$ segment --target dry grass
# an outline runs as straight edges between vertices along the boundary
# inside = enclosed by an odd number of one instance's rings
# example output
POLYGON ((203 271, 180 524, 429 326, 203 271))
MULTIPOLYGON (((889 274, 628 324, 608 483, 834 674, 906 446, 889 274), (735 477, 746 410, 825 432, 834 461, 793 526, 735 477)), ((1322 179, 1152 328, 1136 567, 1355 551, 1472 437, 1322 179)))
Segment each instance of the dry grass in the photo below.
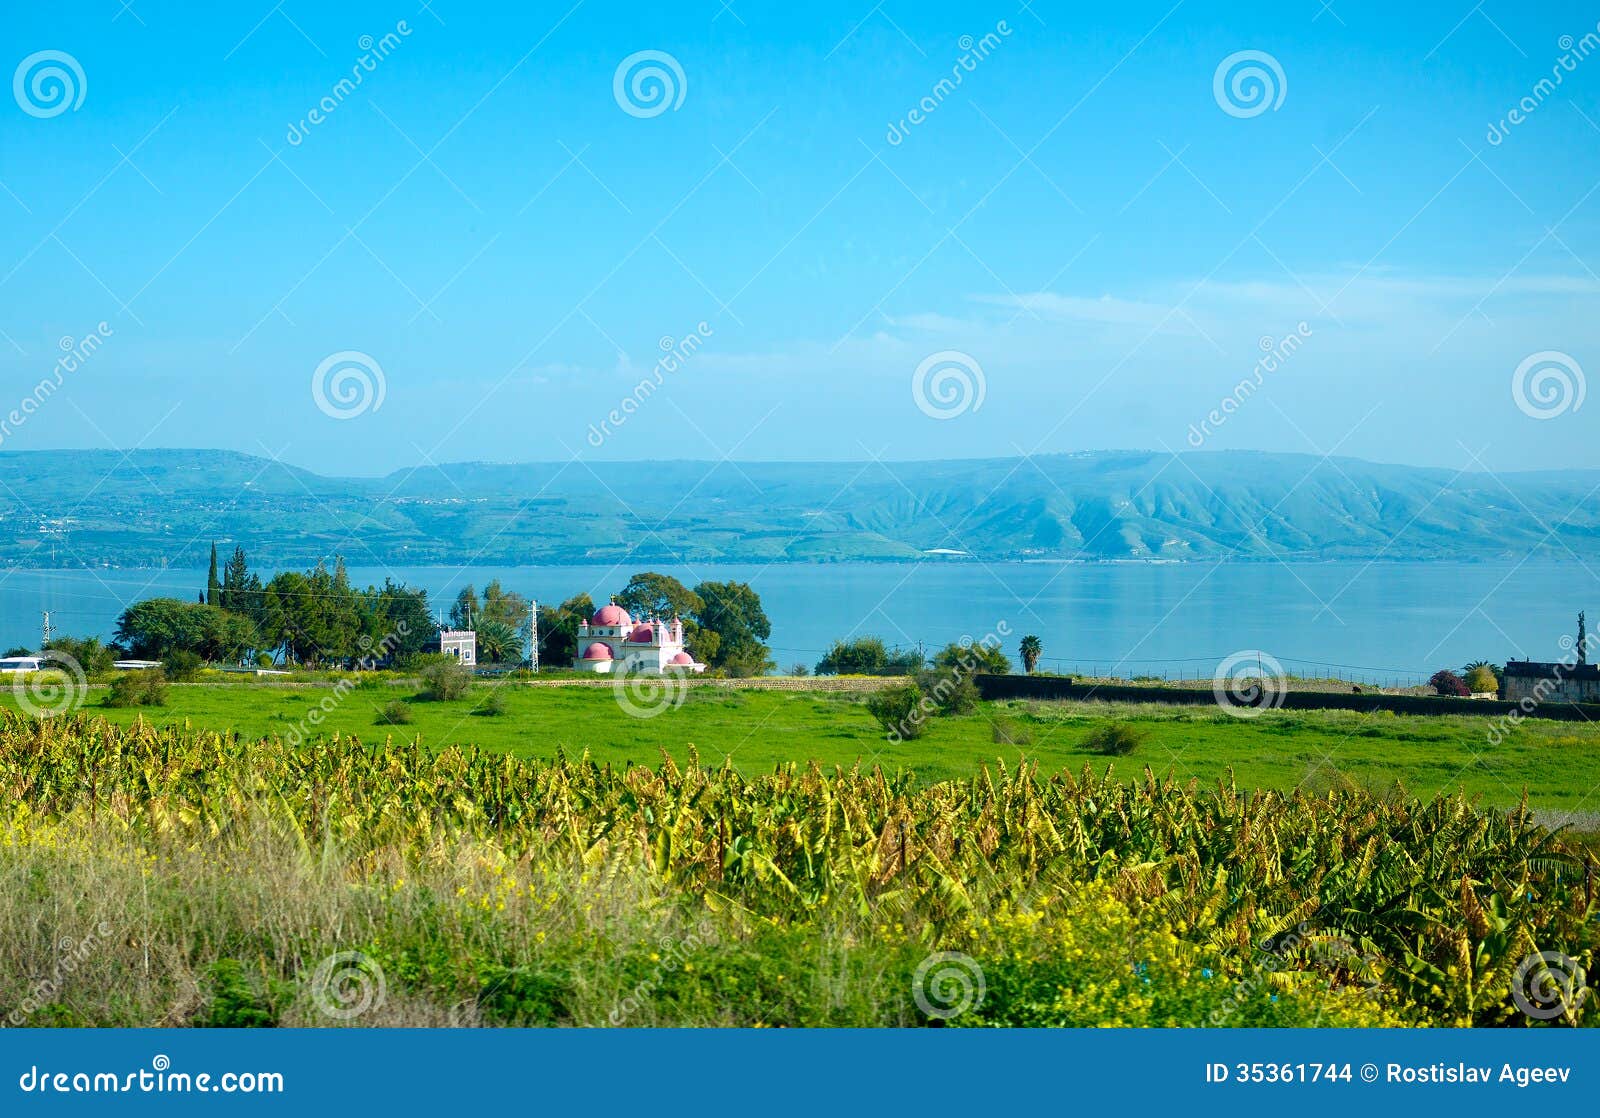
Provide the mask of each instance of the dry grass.
MULTIPOLYGON (((280 1025, 340 1024, 340 1019, 319 1010, 309 978, 323 960, 340 952, 363 951, 382 961, 388 945, 404 945, 405 961, 425 970, 461 966, 462 974, 434 976, 433 985, 472 984, 473 969, 540 970, 573 944, 604 939, 609 950, 626 951, 681 939, 690 931, 640 866, 614 863, 592 872, 579 865, 545 870, 476 839, 440 845, 419 859, 385 849, 350 860, 328 835, 302 837, 258 811, 212 842, 130 842, 125 829, 107 821, 6 832, 0 842, 0 1006, 13 1015, 28 1001, 59 1006, 68 1024, 74 1015, 105 1024, 174 1026, 211 1023, 217 984, 211 968, 225 959, 236 963, 280 1025)), ((473 1025, 484 1018, 476 999, 441 1001, 386 981, 385 999, 360 1015, 361 1025, 473 1025)), ((566 993, 565 1017, 576 1023, 603 1024, 629 992, 615 972, 596 966, 566 993)))

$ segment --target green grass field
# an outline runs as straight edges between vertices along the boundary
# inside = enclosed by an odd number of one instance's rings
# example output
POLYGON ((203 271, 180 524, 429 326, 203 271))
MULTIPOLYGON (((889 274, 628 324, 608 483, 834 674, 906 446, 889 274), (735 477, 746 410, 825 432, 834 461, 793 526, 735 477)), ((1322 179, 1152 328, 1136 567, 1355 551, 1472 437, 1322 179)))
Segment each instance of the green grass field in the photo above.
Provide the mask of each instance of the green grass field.
MULTIPOLYGON (((730 761, 748 775, 790 761, 914 770, 924 782, 964 776, 995 760, 1036 762, 1044 773, 1114 763, 1083 744, 1091 730, 1109 720, 1127 721, 1148 735, 1132 755, 1115 759, 1116 771, 1134 779, 1145 768, 1212 783, 1232 772, 1242 787, 1323 789, 1349 782, 1378 790, 1399 783, 1417 795, 1462 789, 1492 805, 1513 805, 1527 789, 1532 807, 1546 814, 1576 816, 1585 831, 1600 817, 1600 726, 1530 719, 1491 746, 1492 718, 1418 717, 1333 711, 1268 711, 1253 719, 1238 719, 1215 709, 1143 704, 1006 702, 982 704, 975 714, 933 721, 922 739, 890 745, 864 708, 861 694, 691 688, 682 706, 649 718, 634 718, 620 709, 609 687, 497 685, 506 700, 500 716, 473 715, 494 686, 481 683, 463 700, 433 703, 414 701, 415 688, 404 684, 362 685, 339 696, 331 686, 291 688, 235 683, 173 686, 165 708, 101 708, 104 689, 89 690, 83 711, 125 725, 137 718, 257 736, 339 734, 370 743, 415 738, 430 748, 473 745, 526 757, 588 754, 599 762, 656 764, 663 750, 682 761, 692 745, 707 765, 730 761), (414 719, 407 725, 380 725, 378 714, 393 701, 403 701, 414 719), (318 728, 307 717, 325 705, 331 707, 318 728)), ((15 707, 15 696, 0 689, 0 704, 15 707)))

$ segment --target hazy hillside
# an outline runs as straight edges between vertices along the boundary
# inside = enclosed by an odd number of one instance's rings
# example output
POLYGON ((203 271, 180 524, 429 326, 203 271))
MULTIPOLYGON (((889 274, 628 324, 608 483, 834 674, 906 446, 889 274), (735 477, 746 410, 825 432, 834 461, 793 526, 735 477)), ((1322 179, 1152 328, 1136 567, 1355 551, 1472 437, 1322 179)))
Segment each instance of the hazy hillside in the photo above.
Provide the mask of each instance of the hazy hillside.
POLYGON ((153 451, 0 453, 0 564, 18 566, 197 564, 212 540, 242 543, 261 564, 304 563, 339 552, 355 563, 647 561, 912 559, 937 548, 998 559, 1362 558, 1590 556, 1600 532, 1600 471, 1490 475, 1283 454, 1101 452, 1018 459, 883 463, 467 463, 402 471, 381 479, 334 479, 247 455, 216 451, 153 451))

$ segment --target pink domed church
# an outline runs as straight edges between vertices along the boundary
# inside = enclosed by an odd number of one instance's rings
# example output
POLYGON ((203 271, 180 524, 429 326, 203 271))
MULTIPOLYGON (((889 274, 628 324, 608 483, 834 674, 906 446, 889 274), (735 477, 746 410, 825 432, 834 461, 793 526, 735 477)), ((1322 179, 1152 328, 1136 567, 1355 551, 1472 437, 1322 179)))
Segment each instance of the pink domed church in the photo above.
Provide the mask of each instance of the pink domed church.
POLYGON ((623 608, 613 603, 600 607, 589 621, 580 623, 578 634, 579 658, 573 663, 576 669, 595 673, 662 674, 669 672, 703 672, 706 665, 694 661, 684 647, 682 620, 650 618, 635 622, 623 608))

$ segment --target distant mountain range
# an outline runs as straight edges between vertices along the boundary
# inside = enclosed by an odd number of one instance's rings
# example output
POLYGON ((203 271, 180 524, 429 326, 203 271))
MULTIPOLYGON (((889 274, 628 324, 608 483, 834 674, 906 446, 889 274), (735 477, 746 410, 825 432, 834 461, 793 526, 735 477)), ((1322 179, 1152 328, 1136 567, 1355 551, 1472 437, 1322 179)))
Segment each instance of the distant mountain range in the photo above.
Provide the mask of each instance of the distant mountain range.
POLYGON ((201 565, 211 542, 243 544, 255 565, 304 565, 340 553, 353 565, 504 563, 914 560, 929 555, 1005 560, 1399 559, 1592 556, 1600 535, 1600 471, 1487 473, 1375 464, 1352 459, 1251 452, 1096 452, 1004 459, 910 462, 714 463, 692 461, 510 464, 466 463, 404 470, 383 478, 336 478, 238 453, 201 450, 11 452, 0 454, 0 565, 37 567, 201 565))

